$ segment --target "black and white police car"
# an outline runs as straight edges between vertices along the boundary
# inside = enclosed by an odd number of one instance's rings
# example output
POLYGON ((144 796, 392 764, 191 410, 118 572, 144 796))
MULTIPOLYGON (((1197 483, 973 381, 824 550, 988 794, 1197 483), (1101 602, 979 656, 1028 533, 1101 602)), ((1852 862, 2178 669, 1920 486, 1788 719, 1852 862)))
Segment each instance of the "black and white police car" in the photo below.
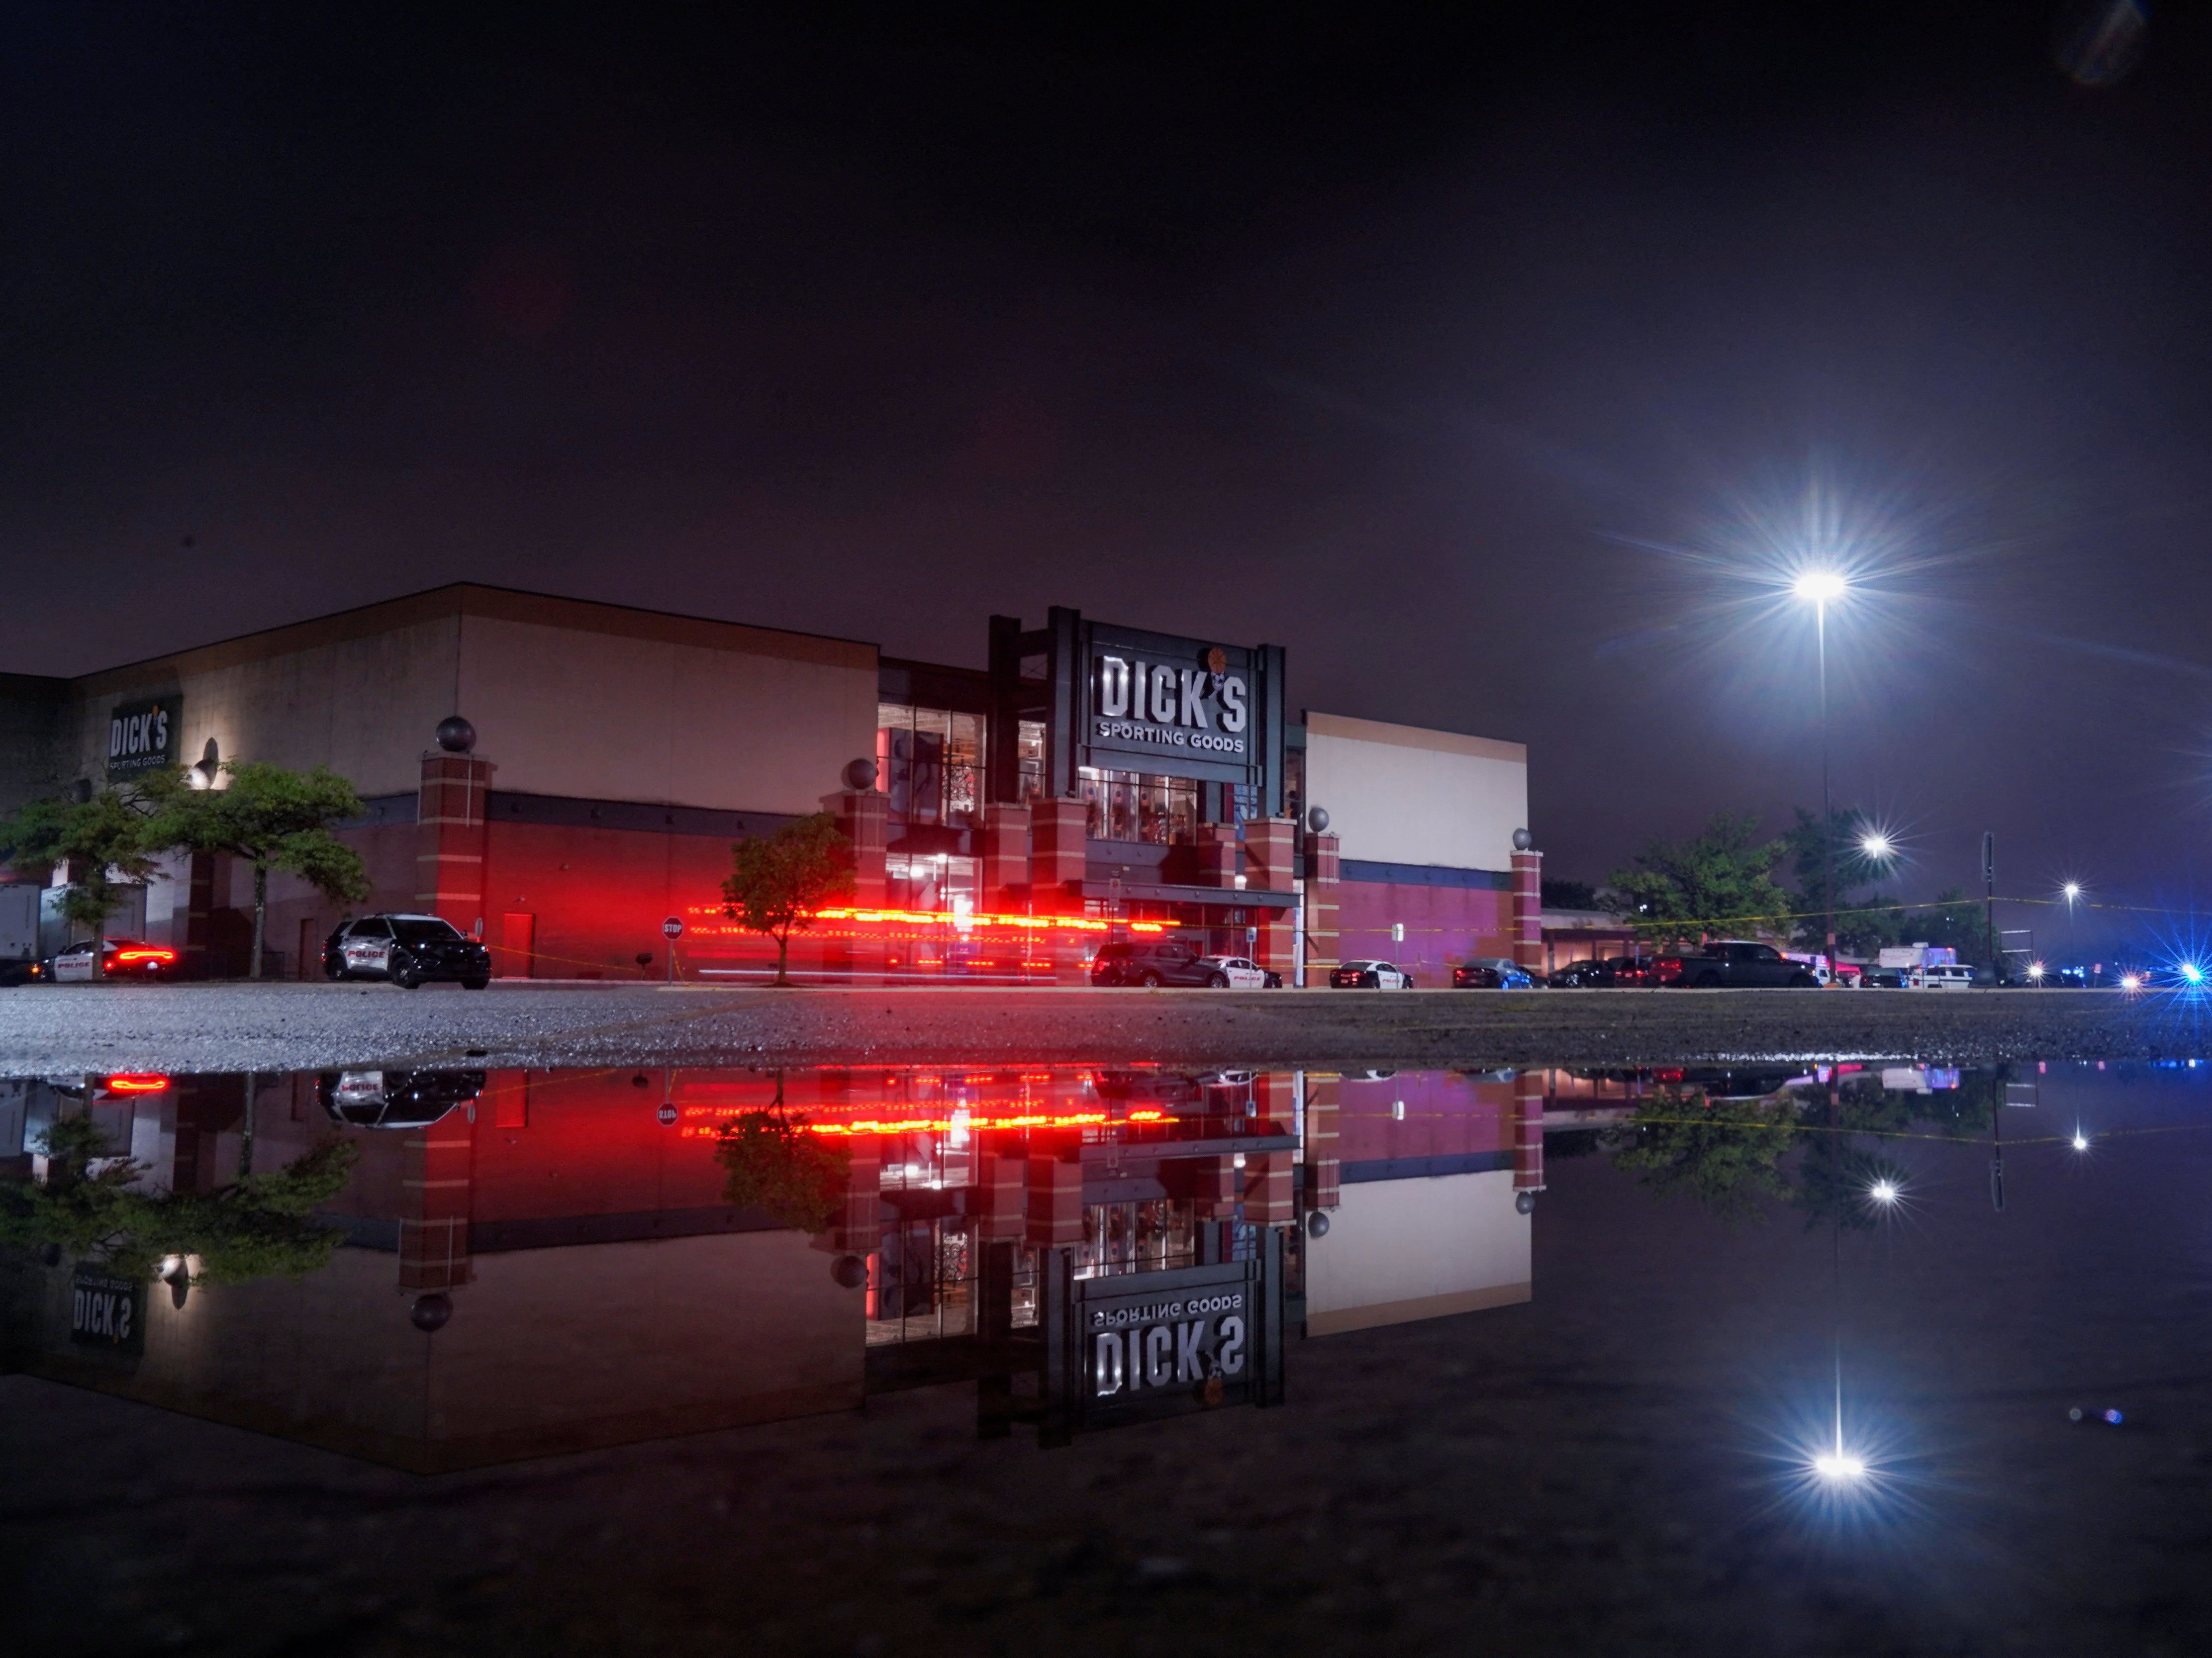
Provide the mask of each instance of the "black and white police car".
POLYGON ((343 923, 325 941, 323 952, 323 971, 332 981, 380 977, 409 990, 432 981, 459 981, 465 989, 485 989, 492 975, 489 951, 483 943, 463 933, 442 918, 424 914, 380 914, 343 923))

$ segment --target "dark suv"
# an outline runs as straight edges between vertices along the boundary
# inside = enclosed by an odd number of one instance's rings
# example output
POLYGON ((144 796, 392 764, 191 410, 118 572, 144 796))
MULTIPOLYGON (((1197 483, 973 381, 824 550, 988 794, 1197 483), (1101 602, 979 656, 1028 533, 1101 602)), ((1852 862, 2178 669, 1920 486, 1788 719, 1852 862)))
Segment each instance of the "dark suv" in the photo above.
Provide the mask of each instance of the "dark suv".
POLYGON ((1655 964, 1661 984, 1696 987, 1813 987, 1818 983, 1808 966, 1784 957, 1774 946, 1755 942, 1728 940, 1708 943, 1701 953, 1661 957, 1655 964))
POLYGON ((341 925, 328 937, 323 950, 323 970, 331 981, 377 976, 409 990, 431 981, 458 981, 468 989, 485 989, 492 975, 489 949, 441 918, 421 914, 385 914, 361 918, 341 925))
POLYGON ((1106 944, 1091 963, 1091 983, 1097 987, 1126 986, 1176 986, 1227 987, 1228 977, 1216 964, 1201 957, 1195 944, 1178 939, 1161 938, 1106 944))

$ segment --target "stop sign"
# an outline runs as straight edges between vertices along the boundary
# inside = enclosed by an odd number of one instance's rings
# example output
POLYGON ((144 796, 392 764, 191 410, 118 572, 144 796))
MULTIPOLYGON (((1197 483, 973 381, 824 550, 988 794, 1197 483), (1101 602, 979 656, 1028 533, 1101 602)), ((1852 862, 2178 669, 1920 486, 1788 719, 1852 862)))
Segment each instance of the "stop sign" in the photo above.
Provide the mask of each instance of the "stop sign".
POLYGON ((665 937, 671 939, 679 938, 684 930, 684 923, 679 917, 671 916, 664 920, 662 930, 665 937))

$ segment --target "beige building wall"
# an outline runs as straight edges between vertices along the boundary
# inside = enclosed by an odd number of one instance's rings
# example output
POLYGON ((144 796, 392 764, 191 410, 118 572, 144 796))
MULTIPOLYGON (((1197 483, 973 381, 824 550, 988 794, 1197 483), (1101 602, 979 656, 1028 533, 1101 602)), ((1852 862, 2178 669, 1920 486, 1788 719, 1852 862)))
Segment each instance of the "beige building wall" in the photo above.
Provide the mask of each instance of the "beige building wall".
POLYGON ((1527 1301, 1532 1297, 1532 1217, 1518 1213, 1510 1169, 1434 1177, 1345 1183, 1327 1236, 1306 1239, 1306 1333, 1314 1336, 1455 1314, 1527 1301))
POLYGON ((458 708, 477 727, 479 752, 495 763, 494 787, 525 793, 781 813, 815 811, 848 761, 873 754, 878 649, 870 644, 459 585, 81 678, 76 774, 104 777, 109 717, 116 705, 173 690, 184 697, 179 761, 196 762, 211 738, 223 759, 264 760, 298 768, 328 763, 369 797, 415 792, 436 724, 458 708))
POLYGON ((1513 831, 1528 824, 1528 761, 1524 744, 1308 711, 1305 800, 1327 810, 1345 859, 1492 871, 1510 869, 1513 831))

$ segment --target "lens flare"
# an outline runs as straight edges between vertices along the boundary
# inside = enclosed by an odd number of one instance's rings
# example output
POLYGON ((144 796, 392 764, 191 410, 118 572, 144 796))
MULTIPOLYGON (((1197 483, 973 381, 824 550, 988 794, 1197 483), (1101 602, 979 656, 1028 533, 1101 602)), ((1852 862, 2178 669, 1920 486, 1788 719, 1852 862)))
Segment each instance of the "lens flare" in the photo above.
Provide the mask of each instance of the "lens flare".
POLYGON ((1808 570, 1798 574, 1793 584, 1793 591, 1800 599, 1820 604, 1832 603, 1841 598, 1848 590, 1848 583, 1841 574, 1830 570, 1808 570))
POLYGON ((1896 1182, 1884 1177, 1875 1181, 1869 1188, 1869 1197, 1876 1203, 1887 1206, 1895 1204, 1901 1198, 1901 1189, 1896 1182))
POLYGON ((1813 1470, 1824 1479, 1834 1482, 1850 1482, 1863 1479, 1867 1472, 1866 1464, 1862 1458, 1840 1450, 1820 1453, 1813 1459, 1813 1470))

